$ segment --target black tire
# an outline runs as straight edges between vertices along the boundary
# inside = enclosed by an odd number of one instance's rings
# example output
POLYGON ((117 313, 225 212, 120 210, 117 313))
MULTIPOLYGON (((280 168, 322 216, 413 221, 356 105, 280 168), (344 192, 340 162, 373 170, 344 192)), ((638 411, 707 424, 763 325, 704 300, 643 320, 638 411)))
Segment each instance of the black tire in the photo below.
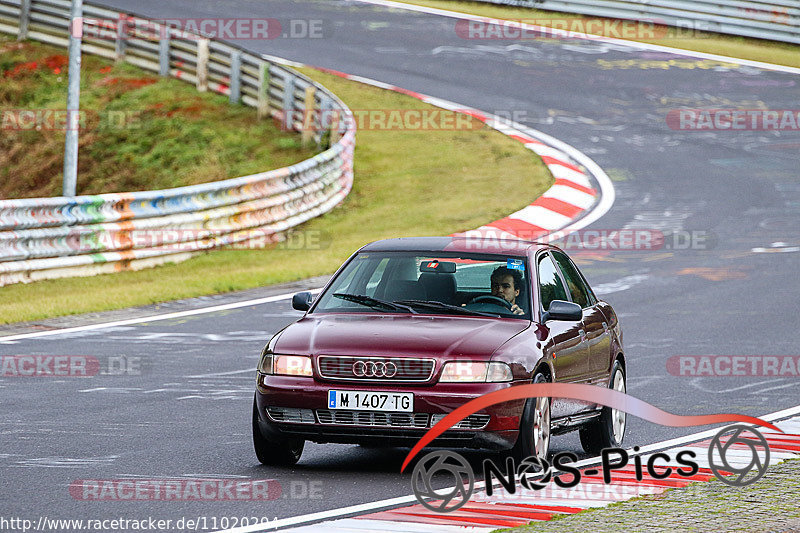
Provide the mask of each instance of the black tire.
MULTIPOLYGON (((603 407, 601 416, 580 429, 580 440, 583 448, 588 454, 599 455, 602 449, 620 447, 624 437, 625 425, 625 412, 621 413, 623 419, 621 432, 618 428, 615 436, 615 417, 619 413, 608 407, 603 407)), ((626 389, 626 382, 625 371, 618 359, 613 365, 609 381, 609 388, 615 388, 616 374, 620 374, 622 381, 623 393, 626 389)))
MULTIPOLYGON (((520 432, 511 453, 518 465, 527 457, 535 456, 546 460, 548 452, 551 434, 550 421, 550 412, 551 402, 550 398, 529 398, 526 402, 520 424, 520 432), (544 438, 537 438, 534 434, 536 430, 535 426, 537 419, 543 419, 541 424, 544 431, 544 438), (537 407, 543 416, 536 416, 537 407), (537 439, 540 444, 537 446, 537 439)), ((545 374, 539 372, 534 376, 533 383, 543 383, 549 381, 545 374)))
POLYGON ((265 435, 261 428, 257 405, 254 398, 253 407, 252 426, 253 440, 255 452, 258 459, 263 465, 284 466, 292 466, 298 462, 302 454, 305 441, 302 439, 297 439, 277 438, 273 436, 265 435))

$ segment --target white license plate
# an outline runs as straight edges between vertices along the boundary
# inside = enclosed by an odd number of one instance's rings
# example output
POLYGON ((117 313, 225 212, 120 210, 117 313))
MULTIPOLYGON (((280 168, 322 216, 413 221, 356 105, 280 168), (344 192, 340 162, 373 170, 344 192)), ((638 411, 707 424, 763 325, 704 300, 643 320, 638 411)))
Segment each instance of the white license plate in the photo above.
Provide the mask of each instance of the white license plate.
POLYGON ((328 397, 328 408, 335 409, 378 411, 403 412, 413 412, 413 393, 391 392, 351 391, 329 390, 328 397))

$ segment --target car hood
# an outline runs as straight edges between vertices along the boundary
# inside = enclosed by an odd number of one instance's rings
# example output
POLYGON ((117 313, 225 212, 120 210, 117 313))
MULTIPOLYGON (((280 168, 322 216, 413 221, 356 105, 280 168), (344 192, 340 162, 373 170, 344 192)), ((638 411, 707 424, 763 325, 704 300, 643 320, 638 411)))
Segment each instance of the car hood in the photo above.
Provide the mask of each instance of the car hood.
POLYGON ((528 321, 513 319, 498 319, 420 315, 338 314, 312 314, 287 327, 280 335, 273 349, 275 353, 386 356, 393 355, 434 356, 470 356, 480 358, 487 358, 504 343, 531 325, 528 321))

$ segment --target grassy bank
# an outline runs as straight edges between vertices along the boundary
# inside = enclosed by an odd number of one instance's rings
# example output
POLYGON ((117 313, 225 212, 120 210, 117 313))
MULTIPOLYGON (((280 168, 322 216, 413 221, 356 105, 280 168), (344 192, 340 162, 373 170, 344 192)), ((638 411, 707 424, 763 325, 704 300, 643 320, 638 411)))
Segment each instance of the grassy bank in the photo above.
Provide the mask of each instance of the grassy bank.
MULTIPOLYGON (((413 130, 362 128, 357 135, 354 188, 344 203, 331 212, 304 225, 299 231, 314 237, 312 247, 253 250, 231 250, 208 253, 182 263, 136 272, 39 282, 29 285, 12 285, 0 289, 0 323, 33 320, 54 316, 122 308, 208 294, 232 291, 305 278, 332 272, 354 250, 367 242, 385 237, 447 234, 480 226, 525 206, 550 186, 552 179, 546 168, 536 156, 521 144, 472 121, 466 129, 413 130)), ((313 71, 305 72, 340 96, 352 109, 363 110, 435 109, 411 98, 313 71)))
MULTIPOLYGON (((635 40, 652 44, 694 51, 778 64, 800 68, 800 46, 791 44, 737 36, 667 27, 662 27, 653 32, 653 38, 645 31, 633 31, 627 35, 618 29, 605 31, 605 37, 625 38, 629 35, 635 40)), ((566 24, 577 32, 588 26, 580 23, 580 19, 614 20, 575 14, 539 10, 526 7, 502 6, 476 2, 453 0, 397 0, 405 3, 501 19, 523 21, 542 26, 551 27, 566 24)), ((594 25, 589 28, 609 28, 611 27, 594 25)), ((603 35, 603 31, 586 31, 603 35)))
POLYGON ((731 487, 715 479, 665 491, 660 494, 646 495, 622 502, 573 514, 556 514, 550 522, 539 521, 523 527, 499 530, 505 533, 531 533, 536 532, 581 533, 587 531, 599 533, 617 533, 640 531, 670 533, 676 531, 714 532, 731 531, 763 532, 796 531, 800 524, 800 507, 796 504, 799 487, 800 460, 793 459, 769 466, 763 478, 746 487, 731 487))
MULTIPOLYGON (((282 131, 271 121, 259 121, 251 108, 229 105, 227 97, 211 93, 198 93, 193 86, 177 80, 162 78, 128 64, 114 62, 84 54, 82 60, 81 108, 84 113, 80 133, 78 194, 161 189, 225 179, 289 165, 310 157, 315 152, 301 147, 298 134, 282 131)), ((0 115, 3 119, 0 134, 0 199, 52 196, 61 194, 66 112, 67 58, 63 49, 34 42, 18 43, 5 35, 0 40, 0 115)))

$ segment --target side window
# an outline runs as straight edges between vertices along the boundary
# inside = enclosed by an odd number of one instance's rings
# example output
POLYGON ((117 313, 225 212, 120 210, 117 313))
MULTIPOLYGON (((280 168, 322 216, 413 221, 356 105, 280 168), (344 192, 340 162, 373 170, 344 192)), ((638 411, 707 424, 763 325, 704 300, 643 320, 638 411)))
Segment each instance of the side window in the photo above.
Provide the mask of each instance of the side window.
POLYGON ((550 305, 553 300, 569 300, 564 287, 557 273, 556 267, 548 255, 542 255, 539 260, 538 266, 539 276, 539 292, 542 309, 546 311, 549 309, 550 305))
POLYGON ((552 253, 556 260, 560 268, 569 290, 573 302, 578 304, 583 308, 591 307, 595 302, 590 292, 587 288, 582 277, 570 260, 564 254, 553 251, 552 253))

